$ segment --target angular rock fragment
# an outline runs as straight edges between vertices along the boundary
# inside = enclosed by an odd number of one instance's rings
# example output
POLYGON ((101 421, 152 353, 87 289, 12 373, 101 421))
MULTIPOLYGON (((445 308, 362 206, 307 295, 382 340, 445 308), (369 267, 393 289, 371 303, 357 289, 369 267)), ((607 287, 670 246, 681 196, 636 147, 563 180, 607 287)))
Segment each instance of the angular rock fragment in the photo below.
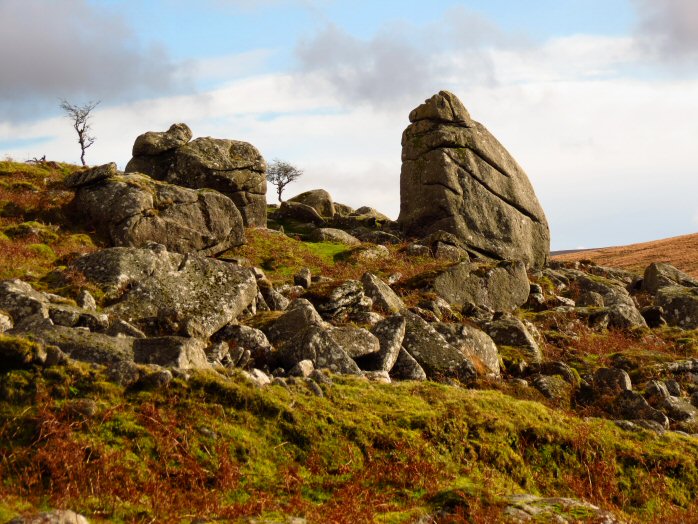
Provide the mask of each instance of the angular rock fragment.
POLYGON ((346 326, 340 327, 333 327, 328 330, 330 335, 345 352, 349 357, 354 358, 379 352, 380 346, 379 339, 374 335, 365 329, 346 326))
POLYGON ((476 304, 480 307, 486 307, 495 311, 510 311, 524 304, 529 297, 530 285, 524 264, 520 262, 502 262, 495 264, 478 264, 467 262, 461 262, 439 272, 419 275, 408 282, 406 286, 434 292, 451 304, 476 304))
POLYGON ((392 289, 392 288, 375 275, 371 273, 365 273, 361 279, 365 294, 371 298, 375 307, 387 313, 398 313, 405 309, 405 305, 398 295, 392 289))
POLYGON ((201 339, 171 336, 165 337, 155 337, 135 340, 133 348, 135 362, 145 364, 155 364, 161 366, 182 369, 210 369, 204 350, 205 344, 201 339))
POLYGON ((421 318, 413 313, 405 312, 406 329, 402 347, 417 361, 431 379, 455 378, 464 382, 468 382, 476 379, 476 371, 471 361, 462 353, 452 346, 431 326, 421 318))
POLYGON ((413 380, 417 381, 426 380, 427 376, 424 370, 416 360, 403 348, 401 348, 396 361, 390 372, 390 377, 399 380, 413 380))
POLYGON ((402 347, 402 343, 405 335, 406 321, 404 317, 396 315, 378 322, 372 329, 372 332, 377 338, 379 342, 379 351, 375 353, 365 356, 357 360, 360 368, 369 371, 391 371, 397 360, 402 347))

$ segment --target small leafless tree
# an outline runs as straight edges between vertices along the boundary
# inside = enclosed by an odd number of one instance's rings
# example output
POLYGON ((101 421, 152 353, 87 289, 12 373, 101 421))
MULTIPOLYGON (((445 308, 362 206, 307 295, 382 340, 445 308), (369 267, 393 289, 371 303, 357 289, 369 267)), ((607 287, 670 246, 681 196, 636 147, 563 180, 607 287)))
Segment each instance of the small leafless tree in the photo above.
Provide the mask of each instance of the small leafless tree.
POLYGON ((63 99, 60 104, 60 108, 64 110, 67 116, 71 119, 74 128, 78 136, 78 141, 81 148, 81 161, 83 166, 86 166, 85 157, 85 150, 95 143, 96 138, 90 135, 90 126, 89 121, 91 113, 100 101, 95 102, 91 101, 83 105, 75 105, 63 99))
POLYGON ((300 177, 304 173, 300 169, 289 163, 275 158, 272 163, 268 165, 266 179, 272 184, 276 186, 277 193, 279 202, 282 202, 281 195, 287 185, 300 177))

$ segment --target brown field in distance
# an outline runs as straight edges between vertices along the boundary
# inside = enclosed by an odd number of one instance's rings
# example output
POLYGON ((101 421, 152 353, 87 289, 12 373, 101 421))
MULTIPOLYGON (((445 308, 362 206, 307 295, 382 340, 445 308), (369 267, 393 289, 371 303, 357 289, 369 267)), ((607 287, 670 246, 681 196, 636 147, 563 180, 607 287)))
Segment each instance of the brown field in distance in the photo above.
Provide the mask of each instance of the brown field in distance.
POLYGON ((642 273, 651 262, 666 262, 693 276, 698 278, 698 233, 692 234, 624 246, 611 247, 573 252, 553 256, 552 260, 565 261, 590 260, 600 265, 630 269, 642 273))

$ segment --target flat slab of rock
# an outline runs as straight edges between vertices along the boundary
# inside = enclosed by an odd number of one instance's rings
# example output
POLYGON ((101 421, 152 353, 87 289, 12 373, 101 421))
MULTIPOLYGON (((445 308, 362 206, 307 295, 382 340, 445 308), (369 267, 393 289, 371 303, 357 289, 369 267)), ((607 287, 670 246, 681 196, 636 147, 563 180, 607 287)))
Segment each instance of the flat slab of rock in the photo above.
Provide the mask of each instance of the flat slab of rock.
POLYGON ((96 226, 99 232, 114 246, 142 247, 151 242, 163 244, 170 250, 182 253, 195 252, 206 255, 214 255, 245 242, 243 219, 233 202, 227 196, 215 191, 190 189, 154 180, 141 174, 116 174, 81 185, 77 188, 74 206, 79 215, 96 226))
POLYGON ((84 257, 75 262, 75 267, 91 281, 102 287, 106 291, 109 305, 103 309, 105 313, 112 314, 134 324, 148 335, 156 335, 165 333, 207 338, 240 315, 257 297, 257 286, 253 272, 225 262, 194 255, 183 255, 162 250, 127 248, 110 248, 84 257))
POLYGON ((107 365, 122 361, 133 361, 133 350, 134 338, 124 336, 114 337, 99 333, 94 333, 84 329, 77 329, 61 326, 42 325, 44 326, 34 326, 29 332, 23 333, 18 329, 17 333, 29 335, 33 338, 41 341, 46 345, 58 346, 64 353, 76 360, 107 365))
POLYGON ((473 120, 456 96, 446 91, 441 91, 409 114, 411 123, 404 133, 402 140, 402 167, 400 184, 401 204, 398 222, 409 235, 421 237, 437 230, 450 232, 459 238, 470 253, 498 260, 522 259, 528 267, 543 267, 548 259, 550 235, 545 214, 524 171, 498 141, 483 125, 473 120))

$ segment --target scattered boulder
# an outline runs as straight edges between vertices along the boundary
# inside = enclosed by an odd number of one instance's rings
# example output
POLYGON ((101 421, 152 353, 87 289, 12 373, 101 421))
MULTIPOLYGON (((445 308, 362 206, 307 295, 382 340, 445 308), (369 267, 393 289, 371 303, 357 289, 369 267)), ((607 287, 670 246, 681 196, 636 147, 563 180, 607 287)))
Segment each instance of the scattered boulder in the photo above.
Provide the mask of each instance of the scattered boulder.
POLYGON ((182 253, 195 252, 205 255, 214 255, 245 242, 243 221, 238 210, 230 199, 217 191, 189 189, 154 180, 141 174, 117 174, 78 187, 73 205, 79 215, 85 220, 95 225, 100 233, 114 246, 142 247, 152 241, 166 246, 168 250, 182 253))
POLYGON ((530 289, 530 285, 524 264, 520 262, 502 262, 495 264, 481 264, 466 262, 461 262, 439 272, 420 275, 407 282, 405 286, 434 292, 451 304, 476 304, 480 307, 486 307, 492 310, 509 312, 527 301, 530 289))
POLYGON ((50 345, 58 347, 64 353, 76 360, 107 365, 123 360, 134 361, 133 349, 134 339, 130 337, 113 337, 99 333, 94 333, 84 329, 77 329, 61 326, 44 325, 40 327, 35 327, 27 332, 16 331, 18 334, 29 335, 33 338, 40 341, 46 346, 50 345))
POLYGON ((138 137, 134 144, 133 157, 126 166, 126 172, 139 172, 159 180, 163 180, 177 185, 195 189, 213 189, 229 197, 239 210, 246 227, 266 227, 266 163, 256 148, 247 142, 207 137, 198 138, 189 142, 192 133, 183 124, 173 125, 167 133, 147 133, 138 137))
POLYGON ((311 360, 317 369, 327 369, 335 373, 353 374, 357 375, 361 374, 359 367, 347 354, 332 336, 329 330, 317 325, 312 325, 297 333, 277 350, 275 357, 278 366, 288 369, 292 368, 299 362, 305 360, 311 360))
POLYGON ((257 286, 252 270, 240 268, 232 264, 195 255, 184 255, 168 252, 162 249, 119 248, 106 249, 83 257, 75 262, 75 268, 82 272, 87 279, 101 286, 106 292, 109 305, 103 309, 105 313, 112 314, 134 324, 148 335, 158 335, 163 334, 207 338, 243 313, 257 297, 257 286))
POLYGON ((674 286, 680 286, 694 288, 698 288, 698 280, 697 280, 667 263, 657 262, 649 265, 645 270, 642 282, 642 288, 652 294, 656 294, 662 288, 674 286))
POLYGON ((312 304, 306 299, 300 298, 293 301, 283 314, 264 330, 271 343, 275 345, 287 341, 297 333, 311 326, 324 326, 326 325, 323 319, 312 304))
POLYGON ((250 356, 256 367, 262 367, 270 361, 273 350, 273 348, 266 336, 262 331, 248 326, 237 324, 228 324, 211 337, 211 342, 224 342, 231 347, 241 348, 250 352, 250 356))
POLYGON ((325 219, 312 207, 301 202, 285 201, 281 203, 276 215, 279 218, 289 218, 300 222, 312 224, 316 226, 320 226, 325 224, 325 219))
POLYGON ((521 523, 530 522, 554 522, 560 524, 569 524, 581 522, 580 517, 586 522, 592 522, 606 524, 623 524, 623 521, 610 512, 602 509, 587 502, 580 500, 556 497, 550 498, 527 494, 513 495, 507 498, 507 506, 504 511, 507 518, 513 522, 521 523))
POLYGON ((316 189, 314 190, 307 191, 289 199, 289 202, 300 203, 310 207, 316 211, 318 215, 324 218, 330 218, 334 217, 336 212, 331 195, 326 190, 320 189, 316 189))
POLYGON ((632 390, 632 385, 631 380, 627 372, 621 369, 615 368, 600 368, 594 372, 593 383, 597 393, 601 395, 608 394, 616 394, 624 391, 628 391, 632 390))
POLYGON ((85 517, 70 510, 54 510, 50 512, 47 512, 32 516, 17 517, 9 521, 7 524, 89 524, 88 520, 85 517))
POLYGON ((7 313, 1 310, 0 311, 0 334, 1 334, 13 328, 14 324, 12 317, 7 313))
POLYGON ((426 373, 419 363, 403 348, 401 348, 396 361, 389 374, 391 378, 402 380, 409 380, 420 381, 428 379, 426 373))
POLYGON ((675 286, 666 286, 659 289, 655 298, 655 304, 661 307, 664 312, 664 317, 669 325, 676 326, 686 329, 694 329, 698 328, 698 288, 673 285, 675 286))
POLYGON ((433 326, 445 338, 448 343, 457 349, 467 357, 473 364, 479 375, 483 375, 492 378, 500 378, 500 371, 499 354, 495 343, 490 336, 480 329, 474 326, 467 324, 447 323, 438 323, 433 326))
POLYGON ((307 289, 311 286, 312 282, 312 274, 310 268, 302 268, 294 277, 294 285, 299 286, 305 289, 307 289))
MULTIPOLYGON (((166 132, 147 132, 137 137, 134 143, 132 151, 133 157, 150 156, 160 155, 167 152, 172 151, 188 143, 192 138, 193 134, 190 128, 184 123, 174 123, 166 132)), ((134 160, 134 164, 138 162, 138 160, 134 160)))
POLYGON ((330 335, 344 351, 349 357, 354 358, 365 356, 370 354, 377 353, 380 349, 380 343, 378 338, 364 328, 358 328, 346 326, 340 327, 333 327, 328 330, 330 335))
POLYGON ((550 234, 546 218, 524 171, 484 126, 472 120, 466 109, 454 94, 442 90, 410 113, 410 124, 403 134, 402 168, 400 184, 401 206, 398 221, 407 234, 421 236, 439 230, 447 231, 460 239, 470 253, 498 260, 523 259, 527 267, 543 267, 548 259, 550 234))
POLYGON ((542 362, 542 353, 538 344, 525 324, 518 318, 511 316, 504 316, 484 324, 484 329, 498 346, 507 346, 516 348, 522 352, 526 358, 534 362, 542 362))
POLYGON ((340 229, 328 228, 318 228, 313 230, 309 236, 309 240, 313 242, 331 242, 354 246, 362 244, 360 240, 348 233, 340 229))
POLYGON ((206 369, 210 367, 204 351, 205 343, 200 339, 170 336, 164 337, 155 337, 135 340, 133 345, 134 359, 136 363, 150 364, 181 369, 206 369))
POLYGON ((624 390, 614 400, 612 408, 617 414, 625 419, 632 420, 650 420, 658 423, 665 428, 669 428, 669 420, 662 412, 652 407, 643 396, 636 392, 629 390, 624 390))
POLYGON ((367 298, 364 294, 361 282, 353 280, 347 280, 340 283, 330 282, 312 287, 305 295, 314 305, 323 318, 327 320, 336 318, 358 310, 370 310, 372 303, 369 298, 369 303, 364 302, 367 298))

